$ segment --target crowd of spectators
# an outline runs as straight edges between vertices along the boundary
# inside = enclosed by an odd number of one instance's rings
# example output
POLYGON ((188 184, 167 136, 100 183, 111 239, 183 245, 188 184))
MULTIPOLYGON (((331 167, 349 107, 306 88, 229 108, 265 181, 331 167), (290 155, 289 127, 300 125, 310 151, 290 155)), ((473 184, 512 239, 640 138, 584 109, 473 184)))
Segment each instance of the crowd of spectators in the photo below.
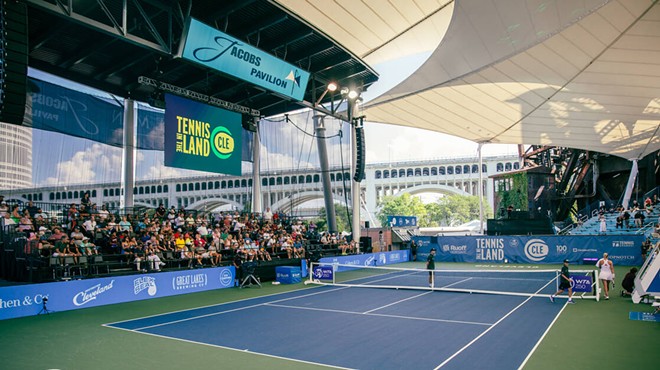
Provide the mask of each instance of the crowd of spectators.
MULTIPOLYGON (((599 218, 604 218, 605 213, 615 213, 617 214, 616 218, 615 229, 621 229, 640 228, 646 225, 646 220, 653 212, 654 208, 660 206, 660 201, 657 195, 653 195, 653 199, 649 197, 645 199, 643 205, 640 205, 637 200, 633 200, 629 208, 625 208, 621 205, 619 205, 614 209, 607 210, 603 201, 599 210, 599 218)), ((601 233, 606 232, 601 228, 601 233)), ((655 225, 657 220, 653 220, 655 225)))
POLYGON ((21 234, 27 239, 26 252, 44 257, 73 257, 75 264, 81 256, 119 254, 124 261, 141 269, 148 265, 158 271, 169 259, 186 260, 188 267, 202 266, 205 262, 212 266, 243 261, 268 261, 278 258, 306 258, 308 243, 324 245, 346 254, 355 251, 355 243, 348 243, 343 234, 318 233, 315 224, 292 219, 281 213, 272 213, 269 208, 262 214, 232 212, 220 212, 204 215, 173 207, 168 209, 162 205, 147 212, 120 215, 109 212, 105 206, 98 207, 90 201, 89 194, 85 194, 79 204, 72 203, 58 215, 49 215, 29 201, 22 208, 17 205, 8 207, 0 195, 0 214, 3 230, 21 234))

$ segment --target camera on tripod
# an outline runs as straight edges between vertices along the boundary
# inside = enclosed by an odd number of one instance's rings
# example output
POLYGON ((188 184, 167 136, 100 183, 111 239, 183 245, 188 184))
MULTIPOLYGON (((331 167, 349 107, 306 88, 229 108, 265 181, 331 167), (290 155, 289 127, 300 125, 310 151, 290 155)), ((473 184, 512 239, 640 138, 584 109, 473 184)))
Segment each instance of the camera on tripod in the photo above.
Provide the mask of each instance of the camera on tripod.
POLYGON ((243 279, 239 287, 241 288, 248 287, 255 285, 261 287, 260 280, 258 276, 256 276, 256 269, 258 265, 256 261, 250 261, 244 262, 241 266, 241 274, 243 279))
POLYGON ((40 311, 39 311, 37 315, 46 314, 48 314, 52 312, 52 311, 47 308, 48 297, 42 297, 42 307, 40 311))

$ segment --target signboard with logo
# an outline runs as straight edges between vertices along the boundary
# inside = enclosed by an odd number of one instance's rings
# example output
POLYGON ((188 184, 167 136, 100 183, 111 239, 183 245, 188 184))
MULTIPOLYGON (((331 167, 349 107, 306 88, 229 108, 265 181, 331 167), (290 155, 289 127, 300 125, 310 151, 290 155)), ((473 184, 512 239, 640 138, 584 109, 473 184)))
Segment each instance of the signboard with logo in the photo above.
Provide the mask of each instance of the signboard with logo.
POLYGON ((333 266, 318 266, 318 265, 313 267, 313 278, 317 280, 328 280, 332 281, 333 279, 333 266))
POLYGON ((644 235, 608 236, 551 236, 457 236, 435 237, 413 237, 418 246, 417 253, 418 260, 425 260, 431 248, 435 247, 437 251, 436 261, 445 262, 494 263, 555 263, 560 264, 565 258, 576 264, 590 258, 600 258, 605 251, 616 265, 638 265, 642 263, 640 252, 640 246, 644 239, 644 235))
POLYGON ((44 306, 46 300, 46 308, 56 312, 147 299, 232 287, 234 283, 235 272, 234 266, 226 267, 147 274, 83 280, 14 286, 0 288, 0 320, 38 314, 44 306))
MULTIPOLYGON (((329 257, 320 258, 319 262, 326 263, 335 263, 344 265, 365 266, 379 266, 400 263, 409 261, 409 250, 398 250, 400 251, 383 252, 357 255, 353 255, 329 257)), ((343 266, 338 268, 337 271, 344 271, 349 270, 352 268, 343 266)))
POLYGON ((299 101, 303 100, 310 74, 306 71, 218 30, 190 17, 184 31, 184 42, 181 43, 180 56, 186 59, 264 88, 279 94, 299 101))
POLYGON ((590 293, 594 290, 592 289, 593 283, 593 278, 589 275, 579 275, 571 274, 570 277, 572 279, 571 284, 572 289, 574 293, 590 293))
POLYGON ((284 266, 276 266, 276 281, 285 284, 293 284, 301 282, 302 274, 300 267, 284 266))
POLYGON ((180 168, 236 175, 241 175, 242 127, 240 114, 216 107, 200 103, 170 94, 166 94, 165 129, 165 165, 180 168))
POLYGON ((387 217, 389 226, 392 227, 402 228, 407 227, 416 227, 417 225, 417 217, 413 216, 389 216, 387 217))

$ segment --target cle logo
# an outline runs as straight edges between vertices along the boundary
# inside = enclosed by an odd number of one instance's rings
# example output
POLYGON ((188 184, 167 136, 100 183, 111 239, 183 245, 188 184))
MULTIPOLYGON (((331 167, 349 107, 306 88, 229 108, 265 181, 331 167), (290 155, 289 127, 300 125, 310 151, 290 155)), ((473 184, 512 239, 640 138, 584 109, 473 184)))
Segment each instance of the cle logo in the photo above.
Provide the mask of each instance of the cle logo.
POLYGON ((230 157, 234 151, 234 140, 232 134, 226 127, 220 126, 214 129, 211 135, 211 139, 212 143, 211 147, 214 153, 218 158, 222 159, 226 159, 230 157))

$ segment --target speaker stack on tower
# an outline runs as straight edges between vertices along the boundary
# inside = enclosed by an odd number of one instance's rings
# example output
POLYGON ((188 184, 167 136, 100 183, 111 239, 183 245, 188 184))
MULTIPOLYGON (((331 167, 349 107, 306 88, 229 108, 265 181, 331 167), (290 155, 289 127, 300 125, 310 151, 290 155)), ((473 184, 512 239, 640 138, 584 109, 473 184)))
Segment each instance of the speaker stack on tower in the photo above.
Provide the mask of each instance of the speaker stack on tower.
POLYGON ((0 94, 0 122, 22 125, 25 110, 27 87, 28 43, 27 8, 25 4, 16 0, 0 0, 2 4, 0 19, 0 84, 2 88, 0 94))
POLYGON ((357 119, 353 122, 355 122, 354 130, 355 128, 356 149, 357 157, 355 171, 353 179, 355 182, 359 182, 365 179, 365 175, 366 153, 364 133, 363 124, 363 116, 359 120, 359 125, 357 119))

